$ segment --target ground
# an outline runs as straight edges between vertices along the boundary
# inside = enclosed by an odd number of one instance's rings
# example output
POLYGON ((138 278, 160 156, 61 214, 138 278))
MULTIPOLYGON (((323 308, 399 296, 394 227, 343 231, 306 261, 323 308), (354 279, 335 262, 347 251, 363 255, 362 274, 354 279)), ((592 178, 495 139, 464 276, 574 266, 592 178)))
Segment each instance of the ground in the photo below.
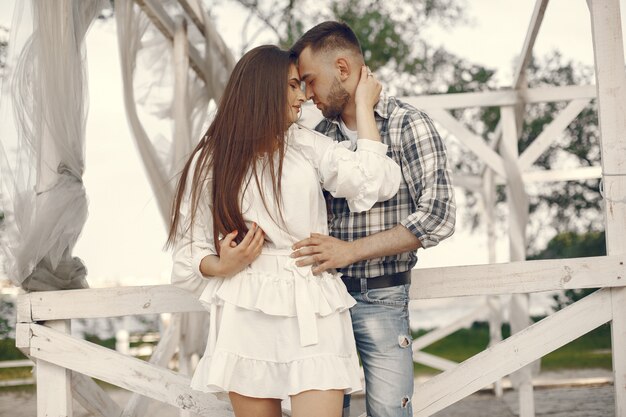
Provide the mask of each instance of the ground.
MULTIPOLYGON (((536 380, 535 401, 536 417, 608 417, 614 415, 614 388, 609 382, 612 376, 611 371, 590 369, 581 371, 548 372, 540 374, 536 380), (567 386, 583 380, 591 381, 592 377, 596 383, 582 386, 567 386), (567 381, 566 386, 550 385, 550 383, 567 381)), ((514 417, 518 415, 517 394, 512 390, 506 390, 502 398, 497 398, 489 392, 479 392, 434 415, 438 417, 514 417)), ((36 395, 33 388, 21 390, 5 390, 0 392, 0 416, 24 417, 36 415, 36 395)), ((179 415, 177 409, 154 401, 146 415, 157 417, 174 417, 179 415)), ((110 389, 109 393, 119 404, 124 405, 130 396, 129 392, 119 389, 110 389)), ((351 416, 360 416, 364 411, 363 398, 357 396, 353 402, 351 416)), ((74 417, 86 417, 91 416, 75 401, 74 417)))

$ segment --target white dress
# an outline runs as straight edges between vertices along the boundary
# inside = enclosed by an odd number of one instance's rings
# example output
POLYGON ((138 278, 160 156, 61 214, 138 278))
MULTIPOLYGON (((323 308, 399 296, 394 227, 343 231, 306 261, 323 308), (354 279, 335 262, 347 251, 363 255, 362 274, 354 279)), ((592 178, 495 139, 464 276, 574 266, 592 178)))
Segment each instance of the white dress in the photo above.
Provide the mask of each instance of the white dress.
MULTIPOLYGON (((196 294, 210 313, 210 329, 206 350, 195 371, 191 384, 193 389, 206 392, 235 392, 249 397, 285 399, 302 391, 340 389, 349 394, 361 389, 359 366, 349 312, 355 301, 348 293, 339 274, 326 272, 317 276, 313 275, 310 267, 297 267, 290 255, 292 245, 314 233, 328 234, 326 206, 321 186, 337 197, 346 197, 352 211, 367 211, 378 201, 384 201, 394 196, 398 189, 401 177, 399 165, 386 156, 387 145, 369 140, 358 140, 357 151, 351 151, 342 144, 302 126, 292 125, 288 131, 282 178, 282 225, 272 193, 271 175, 263 175, 261 180, 267 207, 263 203, 257 184, 252 180, 243 197, 242 212, 247 224, 257 223, 264 230, 267 241, 260 256, 243 271, 230 278, 203 277, 199 270, 200 261, 205 256, 216 253, 213 237, 211 211, 201 202, 194 226, 181 237, 174 250, 172 283, 196 294)), ((181 207, 182 224, 188 224, 189 189, 181 207)), ((211 204, 208 196, 204 204, 211 204)))

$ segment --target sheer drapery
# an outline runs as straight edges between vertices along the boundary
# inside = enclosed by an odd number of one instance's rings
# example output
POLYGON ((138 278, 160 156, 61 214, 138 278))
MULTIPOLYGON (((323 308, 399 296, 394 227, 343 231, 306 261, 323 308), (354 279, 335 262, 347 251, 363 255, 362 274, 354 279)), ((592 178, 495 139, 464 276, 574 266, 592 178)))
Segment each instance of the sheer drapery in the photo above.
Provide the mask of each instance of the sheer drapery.
POLYGON ((86 270, 81 260, 72 256, 72 251, 87 217, 87 199, 82 180, 84 168, 84 150, 87 91, 86 87, 84 39, 89 26, 107 1, 97 0, 76 1, 59 0, 54 2, 17 2, 12 26, 29 29, 30 33, 12 37, 10 41, 12 50, 19 51, 16 61, 10 63, 9 78, 17 135, 14 141, 3 138, 3 143, 12 145, 1 149, 2 177, 5 199, 12 203, 12 216, 7 222, 3 247, 7 272, 12 281, 26 290, 45 290, 87 287, 86 270))

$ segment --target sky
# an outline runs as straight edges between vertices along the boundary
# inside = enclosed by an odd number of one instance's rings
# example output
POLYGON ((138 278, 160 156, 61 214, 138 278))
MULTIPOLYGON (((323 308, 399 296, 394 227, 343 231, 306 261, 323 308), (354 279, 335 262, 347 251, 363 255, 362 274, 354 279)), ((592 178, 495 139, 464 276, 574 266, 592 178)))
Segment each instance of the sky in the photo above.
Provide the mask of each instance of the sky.
MULTIPOLYGON (((114 20, 105 23, 95 22, 87 38, 87 56, 89 72, 89 113, 87 125, 86 166, 84 182, 89 198, 89 217, 73 254, 85 260, 89 273, 88 281, 93 286, 164 284, 169 281, 171 265, 170 254, 163 251, 165 229, 128 127, 124 109, 114 20)), ((512 76, 513 63, 521 49, 535 1, 483 0, 467 2, 466 14, 471 23, 451 29, 428 29, 429 39, 451 51, 474 62, 497 69, 501 85, 508 85, 512 76)), ((548 6, 535 48, 536 55, 542 56, 557 48, 567 58, 592 66, 593 58, 588 8, 584 0, 551 0, 548 6)), ((419 252, 418 268, 428 267, 488 263, 486 237, 482 228, 472 233, 460 214, 455 235, 434 248, 419 252)), ((217 17, 217 29, 230 47, 238 52, 240 44, 238 25, 243 16, 221 12, 217 17)), ((11 0, 1 0, 0 5, 0 25, 10 26, 13 4, 11 0)), ((508 254, 506 240, 498 241, 498 261, 506 261, 508 254)), ((621 0, 623 23, 626 0, 621 0)), ((457 192, 459 203, 462 208, 462 194, 457 192)))

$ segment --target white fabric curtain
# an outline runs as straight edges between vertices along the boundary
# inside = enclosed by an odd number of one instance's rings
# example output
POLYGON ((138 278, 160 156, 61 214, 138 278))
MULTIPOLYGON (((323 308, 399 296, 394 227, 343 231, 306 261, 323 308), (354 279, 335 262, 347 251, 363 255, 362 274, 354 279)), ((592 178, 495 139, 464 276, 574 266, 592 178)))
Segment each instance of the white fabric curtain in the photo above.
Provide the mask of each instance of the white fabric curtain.
POLYGON ((17 2, 12 26, 23 30, 14 30, 9 44, 17 57, 16 62, 10 62, 9 78, 17 135, 13 140, 2 138, 7 147, 0 147, 4 198, 12 203, 12 215, 7 221, 3 246, 7 272, 12 281, 26 290, 49 290, 87 287, 86 270, 81 260, 71 255, 87 216, 87 198, 83 184, 86 105, 85 61, 84 40, 88 27, 107 1, 97 0, 73 1, 69 0, 17 2))

